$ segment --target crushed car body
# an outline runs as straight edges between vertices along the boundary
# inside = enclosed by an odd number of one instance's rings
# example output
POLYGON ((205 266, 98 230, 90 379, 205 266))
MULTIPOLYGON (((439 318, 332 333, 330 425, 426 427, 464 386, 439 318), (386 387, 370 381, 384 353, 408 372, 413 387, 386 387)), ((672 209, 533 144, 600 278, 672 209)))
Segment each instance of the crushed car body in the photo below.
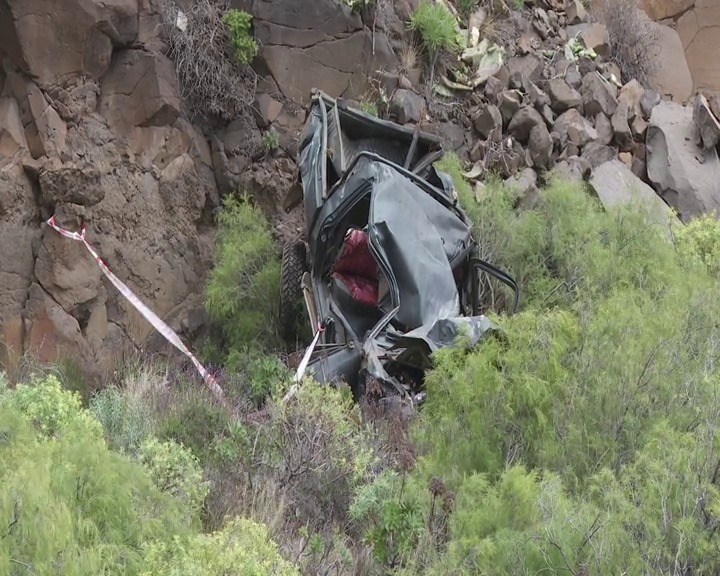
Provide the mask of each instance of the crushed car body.
POLYGON ((478 291, 482 273, 493 276, 514 290, 513 310, 518 304, 517 284, 506 273, 479 259, 469 219, 459 205, 451 177, 433 166, 444 155, 441 143, 435 136, 381 119, 348 106, 344 101, 315 90, 298 152, 298 177, 304 210, 306 238, 283 249, 280 321, 282 336, 289 344, 298 338, 298 316, 312 329, 315 343, 307 365, 307 373, 323 383, 345 380, 358 398, 373 390, 416 397, 434 351, 454 344, 461 335, 472 345, 496 328, 479 310, 478 291))

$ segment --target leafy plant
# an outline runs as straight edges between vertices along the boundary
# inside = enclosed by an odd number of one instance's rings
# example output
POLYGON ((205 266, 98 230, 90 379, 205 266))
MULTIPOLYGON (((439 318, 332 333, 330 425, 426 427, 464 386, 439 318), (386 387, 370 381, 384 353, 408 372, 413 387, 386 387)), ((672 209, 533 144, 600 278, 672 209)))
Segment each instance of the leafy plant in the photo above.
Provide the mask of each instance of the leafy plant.
POLYGON ((431 0, 422 0, 410 17, 409 28, 420 35, 423 43, 429 54, 431 69, 431 83, 438 58, 441 52, 447 50, 453 50, 459 48, 458 31, 458 26, 454 16, 444 4, 432 2, 431 0))
POLYGON ((367 100, 362 100, 360 103, 360 109, 364 112, 371 115, 375 116, 379 116, 379 112, 377 104, 371 101, 367 100))
POLYGON ((234 51, 235 57, 240 64, 248 64, 254 59, 258 52, 258 45, 254 39, 250 34, 250 30, 252 22, 252 15, 242 10, 234 9, 229 9, 223 17, 223 22, 229 30, 230 38, 234 51))
POLYGON ((0 574, 73 575, 118 574, 137 575, 143 566, 141 550, 144 544, 186 535, 190 532, 180 502, 156 489, 141 466, 128 457, 109 450, 103 439, 100 425, 89 412, 80 406, 76 394, 60 390, 55 379, 51 377, 0 394, 0 516, 3 525, 0 541, 0 574))
POLYGON ((216 261, 206 288, 206 306, 212 318, 220 323, 229 348, 239 349, 252 345, 269 345, 276 341, 275 314, 275 304, 279 296, 280 267, 279 259, 271 230, 262 211, 251 203, 248 198, 233 195, 225 198, 218 217, 219 228, 216 239, 216 261))
POLYGON ((145 552, 146 566, 140 576, 165 576, 169 574, 182 574, 188 576, 208 576, 220 574, 234 574, 278 576, 299 576, 298 570, 290 563, 282 558, 266 527, 250 519, 235 518, 219 531, 209 534, 200 534, 188 539, 176 538, 171 542, 161 542, 148 545, 145 552))
POLYGON ((710 274, 714 276, 720 275, 720 224, 715 213, 709 213, 695 218, 685 225, 677 226, 675 232, 676 244, 680 258, 686 261, 700 262, 706 266, 710 274))
POLYGON ((309 380, 302 383, 294 397, 286 403, 274 406, 271 420, 260 432, 260 450, 265 472, 286 489, 288 507, 308 520, 310 530, 321 530, 322 522, 331 523, 335 519, 344 519, 353 488, 362 482, 376 458, 365 432, 359 421, 359 413, 347 388, 340 390, 320 385, 309 380))
POLYGON ((83 409, 81 397, 77 391, 64 391, 56 375, 48 375, 29 384, 19 384, 11 391, 7 391, 0 395, 0 403, 11 405, 25 415, 43 437, 52 437, 65 433, 79 433, 102 439, 102 427, 89 411, 83 409))
POLYGON ((159 489, 172 495, 183 503, 191 518, 197 515, 207 494, 208 488, 202 477, 202 470, 199 462, 192 452, 182 445, 172 441, 160 441, 155 438, 149 438, 143 442, 139 449, 138 458, 155 484, 159 489))
POLYGON ((457 5, 459 12, 467 16, 478 6, 478 0, 458 0, 457 5))
POLYGON ((204 464, 213 458, 212 446, 216 436, 228 426, 230 422, 229 416, 223 408, 219 406, 202 390, 186 387, 177 391, 172 400, 159 417, 156 429, 156 436, 162 440, 172 440, 187 447, 204 464))
POLYGON ((425 528, 425 516, 422 502, 414 491, 404 489, 403 480, 395 471, 387 470, 371 483, 363 485, 357 490, 349 510, 349 515, 355 521, 366 527, 365 538, 372 547, 376 559, 385 565, 394 566, 412 554, 425 528))
POLYGON ((96 418, 102 425, 106 439, 112 448, 119 450, 134 453, 143 441, 153 433, 154 427, 153 416, 149 406, 141 400, 130 396, 115 386, 109 386, 95 395, 91 400, 90 408, 96 418))
POLYGON ((267 153, 275 149, 279 146, 279 137, 276 131, 272 128, 264 133, 261 139, 261 146, 263 150, 267 153))

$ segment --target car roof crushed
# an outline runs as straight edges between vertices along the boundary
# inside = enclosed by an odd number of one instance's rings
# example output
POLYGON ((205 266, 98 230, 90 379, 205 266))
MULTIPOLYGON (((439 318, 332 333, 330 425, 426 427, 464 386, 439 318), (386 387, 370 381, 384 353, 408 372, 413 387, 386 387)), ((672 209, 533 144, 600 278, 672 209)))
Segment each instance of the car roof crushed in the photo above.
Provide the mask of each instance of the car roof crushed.
POLYGON ((376 389, 385 394, 398 394, 415 402, 422 400, 422 376, 429 367, 432 353, 458 342, 458 337, 471 346, 498 329, 478 308, 479 274, 490 274, 515 291, 513 307, 517 307, 518 293, 514 280, 502 271, 478 259, 471 223, 458 203, 450 177, 434 168, 434 163, 444 155, 438 138, 358 111, 316 90, 302 139, 298 161, 307 231, 308 269, 303 279, 307 309, 314 329, 322 328, 314 350, 310 351, 307 372, 322 382, 346 380, 359 397, 376 389))

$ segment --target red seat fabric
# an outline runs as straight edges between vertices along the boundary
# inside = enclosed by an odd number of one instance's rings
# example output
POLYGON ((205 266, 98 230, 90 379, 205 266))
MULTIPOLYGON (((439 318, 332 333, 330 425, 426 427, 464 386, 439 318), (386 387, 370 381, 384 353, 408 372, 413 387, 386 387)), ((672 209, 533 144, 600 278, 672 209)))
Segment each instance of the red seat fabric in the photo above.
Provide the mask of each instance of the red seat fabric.
POLYGON ((378 266, 369 248, 369 241, 367 233, 362 230, 351 230, 346 236, 341 253, 333 267, 333 277, 340 280, 347 286, 352 298, 361 303, 372 306, 378 306, 378 266))

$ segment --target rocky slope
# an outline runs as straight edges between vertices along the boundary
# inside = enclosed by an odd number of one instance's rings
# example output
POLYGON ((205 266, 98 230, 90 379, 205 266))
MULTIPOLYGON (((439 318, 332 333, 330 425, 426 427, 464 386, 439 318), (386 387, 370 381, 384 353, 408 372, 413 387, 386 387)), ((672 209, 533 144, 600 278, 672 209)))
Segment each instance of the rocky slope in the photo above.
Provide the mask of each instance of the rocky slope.
MULTIPOLYGON (((496 29, 506 48, 503 63, 474 90, 452 93, 444 100, 422 86, 419 64, 410 62, 405 21, 418 3, 413 0, 382 2, 364 18, 333 0, 232 0, 231 5, 252 12, 260 52, 253 65, 259 76, 250 123, 244 115, 209 130, 189 122, 178 80, 161 28, 161 4, 155 0, 71 0, 49 8, 45 0, 0 0, 0 240, 6 249, 0 259, 0 365, 12 369, 28 350, 47 360, 70 354, 87 375, 100 376, 128 352, 163 348, 163 341, 107 281, 81 244, 62 237, 42 223, 54 213, 65 228, 87 227, 87 238, 118 276, 185 338, 191 338, 206 324, 199 294, 212 261, 213 213, 225 191, 246 188, 276 221, 280 235, 298 234, 293 214, 285 215, 282 206, 295 178, 294 157, 311 87, 318 87, 333 95, 362 100, 382 89, 389 118, 437 132, 474 166, 468 175, 479 182, 491 169, 521 188, 527 205, 547 171, 556 168, 571 178, 588 178, 604 203, 622 201, 634 189, 660 212, 672 205, 684 220, 720 205, 720 163, 717 152, 718 78, 696 51, 715 42, 716 11, 707 0, 645 0, 648 14, 674 26, 660 24, 666 57, 648 91, 610 62, 608 31, 591 17, 579 1, 537 0, 496 29), (273 128, 280 146, 264 154, 255 154, 261 132, 273 128), (576 37, 596 54, 566 50, 569 40, 576 37), (708 101, 694 97, 697 88, 707 93, 708 101)), ((191 0, 178 2, 187 10, 191 0)))

